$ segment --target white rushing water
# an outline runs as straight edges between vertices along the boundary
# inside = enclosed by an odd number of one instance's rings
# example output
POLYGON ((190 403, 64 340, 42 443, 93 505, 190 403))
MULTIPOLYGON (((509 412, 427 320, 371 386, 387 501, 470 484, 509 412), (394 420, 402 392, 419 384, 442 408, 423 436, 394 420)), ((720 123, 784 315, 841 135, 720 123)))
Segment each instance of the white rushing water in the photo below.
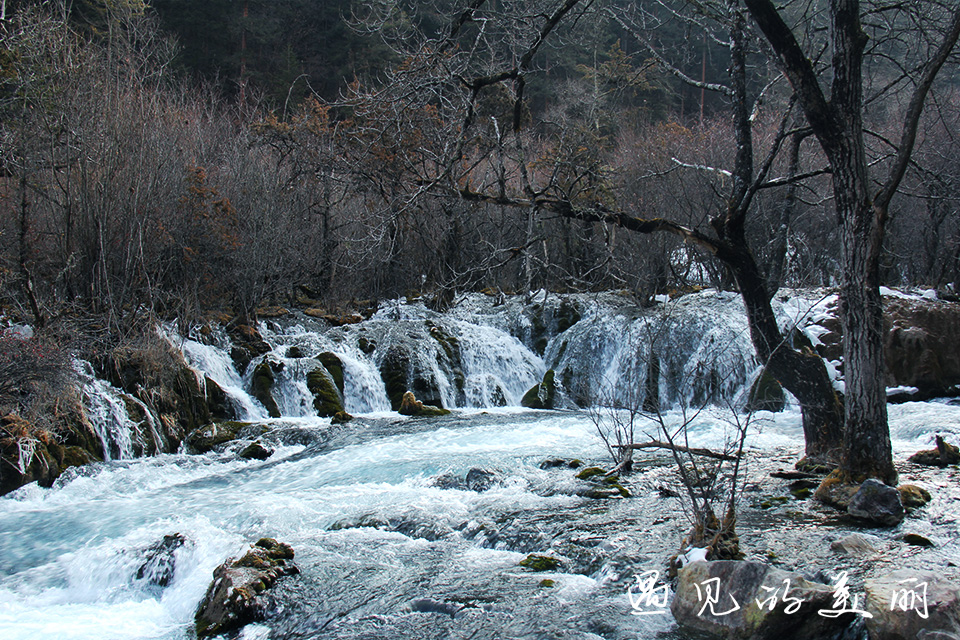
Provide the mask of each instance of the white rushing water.
MULTIPOLYGON (((616 299, 608 296, 597 311, 584 302, 582 314, 561 331, 562 305, 547 297, 533 320, 528 306, 503 305, 475 296, 445 317, 414 304, 390 307, 360 325, 318 331, 300 324, 261 326, 271 351, 253 360, 243 376, 235 370, 226 334, 204 341, 171 337, 201 381, 210 379, 223 389, 238 417, 270 428, 259 440, 276 451, 264 462, 238 458, 243 441, 204 455, 169 454, 131 461, 145 430, 157 430, 148 413, 140 424, 130 419, 125 405, 137 403, 81 365, 85 402, 104 446, 105 463, 70 470, 49 490, 30 485, 0 499, 0 640, 186 638, 215 566, 263 536, 293 545, 302 574, 282 580, 275 590, 281 604, 265 622, 248 628, 241 637, 278 640, 334 638, 582 638, 595 639, 680 638, 670 616, 633 616, 626 591, 635 573, 661 568, 689 526, 678 502, 665 501, 659 491, 673 464, 652 454, 630 480, 636 497, 626 500, 590 500, 577 494, 584 486, 567 467, 540 469, 541 461, 555 457, 607 464, 607 453, 597 434, 597 413, 516 410, 521 397, 550 368, 569 396, 584 389, 563 386, 576 378, 589 383, 589 395, 629 408, 648 376, 647 358, 658 350, 661 404, 701 402, 710 395, 735 400, 756 372, 739 300, 709 291, 680 303, 661 305, 648 314, 616 310, 616 299), (410 419, 392 413, 380 369, 389 353, 404 353, 408 373, 436 391, 442 403, 462 409, 440 419, 410 419), (342 362, 345 408, 361 417, 341 427, 315 416, 305 376, 330 352, 342 362), (284 417, 271 420, 250 391, 252 369, 266 359, 275 373, 274 397, 284 417), (563 560, 555 571, 535 574, 517 565, 529 553, 547 553, 563 560), (161 582, 149 558, 166 558, 173 571, 161 582)), ((894 448, 899 456, 931 444, 936 430, 955 443, 960 434, 960 407, 939 403, 907 403, 889 408, 894 448)), ((765 457, 802 449, 799 411, 792 406, 782 414, 757 413, 751 422, 748 449, 765 457)), ((690 444, 722 449, 737 426, 728 409, 706 408, 690 424, 690 444)), ((788 306, 785 316, 799 318, 814 304, 788 306)), ((665 412, 672 425, 684 420, 682 411, 665 412)), ((657 433, 648 419, 638 431, 657 433)))
MULTIPOLYGON (((544 573, 529 573, 516 565, 530 551, 564 556, 571 546, 551 547, 551 535, 570 529, 592 537, 591 548, 613 550, 624 542, 620 522, 640 521, 646 529, 663 508, 652 488, 629 500, 598 502, 574 496, 578 483, 570 472, 539 469, 539 462, 552 456, 602 461, 605 456, 591 421, 582 413, 518 412, 504 411, 463 413, 437 422, 398 418, 368 418, 338 431, 322 419, 280 420, 269 424, 298 434, 296 445, 280 445, 268 461, 243 461, 228 452, 201 456, 171 455, 101 464, 67 474, 52 490, 27 486, 0 500, 0 636, 6 640, 45 638, 76 639, 187 638, 194 611, 218 563, 264 535, 292 544, 303 574, 280 583, 286 609, 256 629, 270 638, 359 638, 375 627, 380 638, 429 637, 424 629, 472 628, 477 638, 518 637, 591 637, 589 630, 603 622, 607 638, 649 638, 673 626, 670 617, 654 620, 631 615, 623 580, 612 582, 622 561, 611 551, 607 561, 544 573), (186 541, 174 551, 175 572, 165 588, 138 576, 149 548, 175 533, 186 541), (492 487, 480 493, 437 477, 461 477, 476 467, 494 472, 492 487), (414 611, 417 602, 469 604, 458 616, 414 611), (365 518, 377 527, 350 527, 365 518), (556 581, 550 590, 539 586, 544 578, 556 581)), ((960 434, 960 407, 910 402, 891 411, 897 451, 912 448, 931 437, 921 425, 935 415, 946 433, 960 434)), ((797 411, 764 415, 750 441, 754 448, 796 447, 800 442, 797 411)), ((720 413, 706 412, 693 424, 695 445, 715 445, 727 437, 720 413)), ((678 541, 674 531, 662 530, 652 544, 665 556, 678 541)), ((660 567, 661 558, 630 557, 627 573, 660 567)))

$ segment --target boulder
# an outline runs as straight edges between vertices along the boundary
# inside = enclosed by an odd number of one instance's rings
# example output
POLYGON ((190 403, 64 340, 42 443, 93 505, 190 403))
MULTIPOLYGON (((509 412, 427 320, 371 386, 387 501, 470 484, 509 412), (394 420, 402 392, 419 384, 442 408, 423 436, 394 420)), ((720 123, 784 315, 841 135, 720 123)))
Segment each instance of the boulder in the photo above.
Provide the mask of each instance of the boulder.
POLYGON ((265 593, 282 577, 300 572, 292 562, 294 552, 290 546, 269 538, 260 539, 241 559, 230 558, 213 571, 213 580, 195 614, 195 626, 197 638, 202 638, 219 635, 263 619, 271 604, 269 597, 265 593))
POLYGON ((230 354, 236 369, 240 375, 244 374, 251 361, 258 356, 268 353, 271 349, 270 345, 264 340, 257 329, 246 324, 228 326, 228 332, 234 344, 230 354))
MULTIPOLYGON (((327 368, 321 365, 309 372, 307 376, 307 387, 314 397, 313 405, 319 417, 331 417, 344 411, 342 396, 337 387, 335 378, 330 374, 327 368)), ((341 385, 342 383, 342 369, 341 371, 341 385)))
POLYGON ((900 495, 901 502, 908 511, 922 507, 931 501, 932 497, 930 493, 925 489, 916 485, 909 484, 899 485, 897 489, 900 495))
POLYGON ((401 404, 398 411, 401 415, 414 416, 441 416, 449 414, 449 410, 439 407, 424 404, 416 399, 415 395, 410 391, 403 393, 401 404))
POLYGON ((409 382, 411 375, 410 354, 403 345, 395 345, 390 347, 380 365, 380 373, 385 385, 386 392, 393 410, 399 410, 403 398, 409 387, 409 382))
POLYGON ((535 385, 524 394, 520 403, 524 407, 536 409, 553 409, 556 397, 555 372, 551 369, 546 371, 542 382, 535 385))
POLYGON ((144 580, 149 584, 160 587, 168 587, 175 576, 176 562, 175 554, 187 542, 186 538, 178 533, 166 535, 159 541, 150 546, 143 551, 144 561, 139 567, 135 575, 138 580, 144 580))
POLYGON ((865 621, 871 640, 903 640, 921 638, 935 640, 960 637, 960 586, 935 572, 904 569, 893 571, 865 581, 866 610, 873 615, 865 621))
POLYGON ((274 451, 265 447, 260 442, 254 442, 250 444, 239 453, 239 457, 252 460, 267 460, 274 452, 274 451))
POLYGON ((852 533, 840 539, 833 541, 830 546, 831 550, 847 555, 856 556, 876 553, 880 551, 879 547, 881 540, 875 536, 866 535, 858 533, 852 533))
POLYGON ((900 493, 894 488, 889 486, 878 480, 870 478, 864 481, 857 492, 853 496, 847 509, 848 513, 855 517, 866 520, 881 526, 893 527, 902 522, 905 512, 900 499, 900 493))
POLYGON ((315 357, 323 366, 331 376, 337 389, 342 396, 344 393, 344 369, 342 361, 337 355, 331 352, 322 352, 315 357))
POLYGON ((803 640, 834 637, 850 624, 854 614, 847 613, 834 618, 819 615, 818 611, 834 609, 833 587, 809 581, 799 574, 787 572, 761 563, 727 560, 710 562, 700 561, 690 563, 679 570, 676 593, 670 608, 678 624, 685 629, 703 636, 730 639, 750 639, 803 640))
POLYGON ((272 389, 275 382, 274 367, 282 366, 282 363, 273 363, 265 360, 257 364, 254 369, 251 384, 251 393, 264 407, 267 411, 269 416, 273 418, 278 418, 282 416, 278 405, 272 394, 272 389))
POLYGON ((215 420, 234 420, 238 418, 236 410, 224 390, 210 376, 204 376, 204 396, 210 413, 210 417, 215 420))

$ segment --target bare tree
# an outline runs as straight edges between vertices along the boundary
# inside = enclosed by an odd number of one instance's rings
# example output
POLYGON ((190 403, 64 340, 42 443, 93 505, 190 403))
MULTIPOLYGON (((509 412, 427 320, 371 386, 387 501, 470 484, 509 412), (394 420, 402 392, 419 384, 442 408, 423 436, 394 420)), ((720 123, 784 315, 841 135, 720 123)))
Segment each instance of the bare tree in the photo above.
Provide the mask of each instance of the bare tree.
POLYGON ((953 50, 960 33, 960 7, 934 2, 912 5, 878 3, 875 7, 855 0, 832 0, 827 8, 830 24, 831 79, 828 91, 813 65, 823 51, 808 48, 771 0, 744 0, 750 13, 776 53, 779 66, 792 85, 809 124, 828 159, 832 175, 834 200, 841 232, 842 259, 841 310, 844 345, 844 372, 846 393, 843 448, 840 471, 843 478, 856 482, 872 476, 894 484, 898 476, 893 465, 887 420, 883 359, 882 305, 879 291, 880 259, 890 206, 910 163, 922 110, 935 78, 953 50), (869 40, 863 22, 865 14, 882 19, 874 23, 882 31, 898 23, 893 17, 904 15, 910 23, 917 19, 946 27, 924 47, 915 71, 906 69, 895 81, 913 84, 902 118, 902 132, 889 161, 883 165, 888 174, 874 182, 868 169, 864 127, 865 95, 865 69, 869 40), (919 11, 931 11, 929 15, 919 16, 919 11))

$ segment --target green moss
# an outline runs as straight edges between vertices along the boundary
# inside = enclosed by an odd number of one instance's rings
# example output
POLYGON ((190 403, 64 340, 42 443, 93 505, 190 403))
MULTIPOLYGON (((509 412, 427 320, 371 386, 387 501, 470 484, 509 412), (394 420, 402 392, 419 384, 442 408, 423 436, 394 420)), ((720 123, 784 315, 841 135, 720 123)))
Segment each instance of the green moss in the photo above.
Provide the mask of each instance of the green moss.
POLYGON ((252 382, 252 394, 256 399, 260 401, 271 417, 276 418, 280 417, 281 413, 277 404, 272 395, 272 391, 275 381, 274 373, 270 365, 267 361, 263 361, 256 366, 253 373, 252 382))
POLYGON ((576 474, 576 479, 587 480, 594 477, 599 475, 601 476, 606 474, 605 470, 599 467, 587 467, 576 474))
POLYGON ((555 580, 549 579, 544 579, 539 582, 539 586, 545 588, 550 588, 554 587, 556 584, 555 580))
POLYGON ((337 389, 341 395, 344 393, 344 378, 343 365, 341 359, 331 352, 324 352, 317 355, 315 359, 319 361, 326 369, 333 379, 337 389))
POLYGON ((528 408, 541 409, 554 409, 556 389, 555 380, 555 373, 553 369, 549 369, 545 374, 542 382, 535 385, 525 393, 521 401, 521 405, 528 408))
POLYGON ((320 417, 331 417, 344 411, 342 399, 338 391, 333 378, 324 367, 318 367, 307 374, 307 387, 314 397, 314 407, 320 417))
POLYGON ((520 566, 527 568, 535 572, 553 571, 560 566, 560 561, 552 556, 548 556, 535 554, 531 554, 519 562, 520 566))
POLYGON ((916 485, 906 484, 898 487, 898 491, 900 495, 901 502, 905 508, 910 509, 920 508, 930 502, 932 498, 931 494, 925 489, 916 485))
POLYGON ((767 509, 782 505, 790 501, 790 498, 786 496, 769 496, 759 501, 758 507, 762 509, 767 509))
POLYGON ((799 487, 790 490, 794 498, 800 500, 807 499, 812 495, 813 491, 808 487, 799 487))

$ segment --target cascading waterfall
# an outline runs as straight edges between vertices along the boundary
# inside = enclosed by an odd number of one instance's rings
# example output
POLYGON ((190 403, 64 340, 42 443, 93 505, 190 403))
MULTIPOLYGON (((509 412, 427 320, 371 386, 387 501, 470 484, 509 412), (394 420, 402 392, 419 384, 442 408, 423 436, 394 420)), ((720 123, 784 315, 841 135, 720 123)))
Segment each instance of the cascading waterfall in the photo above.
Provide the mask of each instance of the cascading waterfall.
POLYGON ((206 378, 211 379, 224 391, 236 412, 240 420, 255 420, 267 417, 267 413, 261 404, 248 394, 240 375, 237 371, 229 354, 229 339, 224 335, 216 336, 215 342, 220 346, 205 344, 193 339, 179 337, 168 329, 163 334, 175 347, 180 349, 188 365, 197 372, 198 381, 203 389, 206 378))
MULTIPOLYGON (((82 401, 90 423, 103 445, 103 457, 104 461, 130 459, 136 457, 135 444, 139 425, 130 418, 126 399, 134 400, 112 385, 96 376, 91 363, 77 360, 75 365, 80 383, 82 401)), ((145 415, 149 417, 148 428, 156 432, 156 425, 148 410, 143 406, 145 415)))
POLYGON ((421 400, 451 408, 483 408, 518 405, 525 392, 540 381, 547 369, 553 369, 567 406, 601 404, 628 406, 642 402, 645 393, 653 388, 661 407, 731 401, 749 383, 756 366, 740 299, 737 295, 708 291, 643 309, 614 294, 532 298, 542 302, 497 304, 481 294, 470 295, 448 314, 434 313, 421 304, 387 304, 371 318, 358 324, 331 328, 309 320, 282 325, 274 321, 261 325, 261 333, 273 350, 253 360, 242 377, 235 369, 229 354, 230 340, 220 332, 203 342, 190 339, 173 339, 200 378, 214 380, 232 401, 241 420, 261 420, 267 417, 262 404, 250 395, 254 370, 261 362, 269 362, 275 378, 272 393, 282 416, 307 418, 316 414, 306 380, 321 354, 333 354, 343 366, 343 405, 350 414, 364 414, 391 410, 383 375, 399 375, 384 370, 394 367, 421 400), (651 357, 657 358, 657 385, 647 385, 651 357))

